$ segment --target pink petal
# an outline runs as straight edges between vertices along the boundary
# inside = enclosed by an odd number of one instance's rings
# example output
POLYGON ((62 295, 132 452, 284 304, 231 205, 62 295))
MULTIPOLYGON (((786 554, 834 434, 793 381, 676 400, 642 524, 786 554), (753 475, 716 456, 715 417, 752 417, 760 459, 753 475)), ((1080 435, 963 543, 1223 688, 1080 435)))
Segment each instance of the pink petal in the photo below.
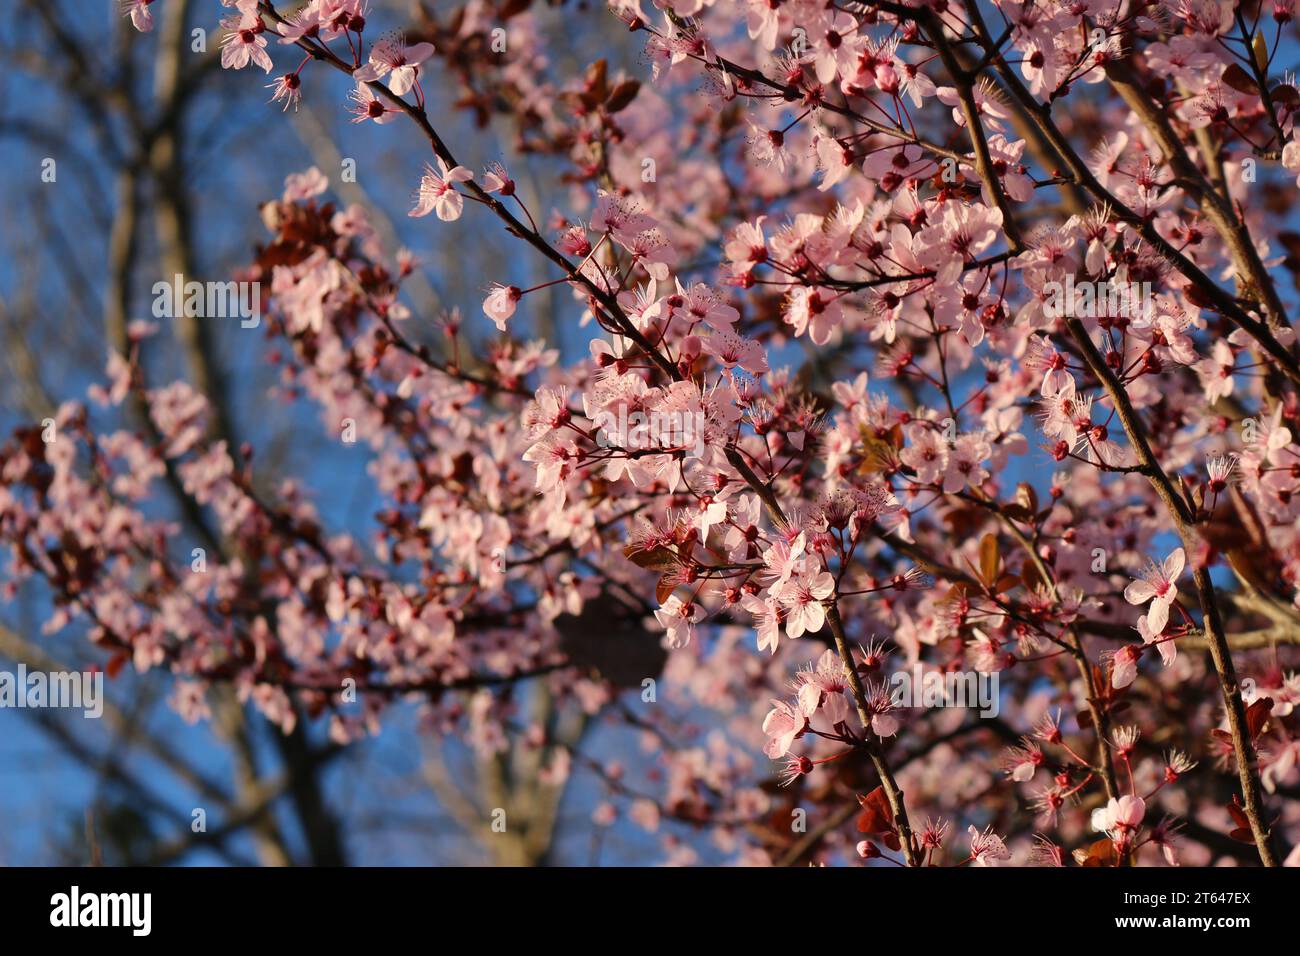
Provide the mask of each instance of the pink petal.
POLYGON ((1167 581, 1174 582, 1181 575, 1184 569, 1186 556, 1183 548, 1179 547, 1173 551, 1165 561, 1162 570, 1167 581))
POLYGON ((404 58, 408 64, 418 64, 423 62, 433 55, 435 48, 433 44, 427 42, 423 42, 405 48, 404 53, 404 58))
POLYGON ((1168 621, 1169 611, 1169 604, 1161 600, 1157 600, 1152 602, 1148 618, 1148 624, 1153 634, 1158 634, 1162 632, 1168 621))
POLYGON ((1130 604, 1141 605, 1155 596, 1155 588, 1148 582, 1144 580, 1137 580, 1130 583, 1124 591, 1124 597, 1130 604))

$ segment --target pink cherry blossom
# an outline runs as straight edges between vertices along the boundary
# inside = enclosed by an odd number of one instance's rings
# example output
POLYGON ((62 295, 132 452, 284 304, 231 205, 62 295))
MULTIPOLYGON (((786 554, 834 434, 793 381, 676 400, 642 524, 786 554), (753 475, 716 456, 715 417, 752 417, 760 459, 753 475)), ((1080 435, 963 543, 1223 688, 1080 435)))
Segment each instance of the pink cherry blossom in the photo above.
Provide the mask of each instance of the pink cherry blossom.
POLYGON ((393 122, 401 115, 401 110, 387 103, 366 84, 359 82, 349 95, 354 105, 350 109, 355 124, 371 120, 381 125, 393 122))
POLYGON ((1133 645, 1127 645, 1114 652, 1111 661, 1111 685, 1114 689, 1119 690, 1126 688, 1136 679, 1139 650, 1133 645))
POLYGON ((129 17, 135 29, 141 32, 148 32, 152 30, 153 24, 152 12, 149 8, 155 0, 119 0, 122 14, 129 17))
POLYGON ((1156 634, 1162 632, 1169 617, 1170 608, 1177 599, 1177 578, 1182 574, 1186 559, 1184 550, 1179 546, 1159 565, 1150 563, 1137 580, 1132 581, 1124 590, 1125 600, 1134 605, 1142 605, 1151 602, 1146 621, 1151 633, 1156 634))
POLYGON ((235 17, 223 18, 222 25, 228 30, 222 42, 221 63, 222 67, 228 69, 242 69, 251 63, 260 67, 267 73, 271 72, 274 64, 266 51, 267 41, 261 34, 261 21, 256 15, 248 14, 235 17))
POLYGON ((991 827, 981 832, 972 824, 968 829, 971 843, 971 859, 975 866, 996 866, 1000 863, 1011 858, 1011 854, 1000 837, 993 833, 991 827))
POLYGON ((483 303, 483 311, 496 325, 499 330, 504 331, 508 321, 513 315, 522 293, 517 287, 497 285, 489 293, 483 303))
POLYGON ((394 94, 402 96, 408 93, 417 83, 420 73, 420 66, 434 54, 434 45, 424 42, 408 46, 403 37, 383 37, 372 46, 368 63, 353 72, 353 78, 359 83, 367 83, 387 78, 387 85, 394 94))
POLYGON ((672 647, 682 647, 689 643, 694 635, 695 626, 704 616, 703 606, 691 601, 684 602, 674 595, 669 598, 660 609, 655 611, 655 615, 659 622, 665 629, 668 641, 672 647))
POLYGON ((1136 832, 1143 822, 1146 812, 1145 800, 1135 795, 1125 795, 1118 798, 1111 798, 1105 807, 1094 810, 1092 818, 1093 829, 1105 833, 1121 848, 1126 848, 1132 843, 1136 832))
POLYGON ((771 701, 772 707, 762 723, 762 731, 769 738, 763 752, 771 759, 777 759, 787 754, 795 739, 803 735, 808 725, 808 720, 799 710, 786 701, 775 699, 771 701))
POLYGON ((821 630, 825 619, 825 612, 822 601, 834 591, 834 578, 827 572, 806 571, 787 582, 781 592, 780 601, 787 608, 786 631, 791 638, 798 638, 807 633, 815 633, 821 630))
POLYGON ((407 215, 419 218, 435 212, 441 221, 454 221, 460 218, 463 210, 463 197, 455 188, 455 183, 472 181, 473 176, 469 170, 459 165, 449 168, 444 160, 439 156, 437 171, 431 164, 426 164, 424 173, 420 181, 415 205, 407 215))

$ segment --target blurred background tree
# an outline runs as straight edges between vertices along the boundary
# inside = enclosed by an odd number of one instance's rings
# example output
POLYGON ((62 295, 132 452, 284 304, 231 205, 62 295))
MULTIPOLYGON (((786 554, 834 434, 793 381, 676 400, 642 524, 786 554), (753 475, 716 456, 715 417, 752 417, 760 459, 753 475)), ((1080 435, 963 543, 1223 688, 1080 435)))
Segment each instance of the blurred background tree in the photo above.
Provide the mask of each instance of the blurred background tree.
MULTIPOLYGON (((343 107, 349 83, 320 69, 289 123, 244 74, 221 70, 217 4, 178 0, 157 4, 155 30, 142 36, 108 0, 21 0, 0 25, 0 158, 4 205, 0 275, 0 431, 42 420, 102 375, 108 349, 126 352, 128 323, 151 316, 152 285, 175 276, 224 281, 244 267, 265 235, 255 201, 280 193, 285 172, 319 166, 342 201, 365 208, 386 249, 410 248, 422 265, 404 286, 414 338, 442 347, 435 318, 450 305, 476 309, 483 291, 471 283, 514 249, 488 227, 478 241, 449 246, 405 216, 415 175, 404 130, 353 127, 343 107)), ((214 720, 189 727, 166 705, 167 681, 127 670, 105 684, 110 701, 102 722, 57 710, 0 710, 0 864, 224 862, 267 865, 489 862, 516 865, 555 860, 564 784, 541 779, 542 750, 515 747, 491 760, 391 719, 377 738, 339 748, 306 720, 282 735, 227 688, 208 692, 214 720), (506 807, 516 822, 504 839, 482 838, 493 807, 506 807), (192 829, 196 808, 206 811, 206 831, 192 829)), ((258 482, 269 488, 310 461, 322 514, 336 531, 363 532, 374 503, 362 462, 301 420, 301 410, 266 415, 265 396, 277 373, 230 323, 183 316, 168 320, 142 356, 152 382, 184 378, 209 397, 215 413, 210 426, 234 448, 251 441, 259 451, 258 482)), ((507 88, 469 68, 491 25, 520 14, 529 3, 447 5, 374 0, 370 14, 372 38, 387 26, 438 38, 445 79, 426 90, 430 107, 453 132, 487 126, 491 135, 466 136, 466 144, 499 143, 511 153, 465 157, 506 163, 535 203, 538 182, 556 163, 529 150, 525 132, 505 119, 507 88)), ((528 15, 563 75, 582 74, 584 49, 633 66, 640 48, 602 7, 537 5, 528 15)), ((42 637, 43 595, 26 589, 0 607, 0 659, 43 669, 75 669, 100 657, 75 630, 42 637)), ((183 523, 186 539, 214 549, 223 547, 200 508, 170 475, 167 510, 183 523)), ((530 716, 575 740, 588 730, 537 695, 530 716)), ((555 335, 555 323, 539 312, 539 331, 555 335)), ((572 849, 584 861, 590 848, 584 837, 572 849)), ((151 428, 136 408, 135 427, 151 428)))

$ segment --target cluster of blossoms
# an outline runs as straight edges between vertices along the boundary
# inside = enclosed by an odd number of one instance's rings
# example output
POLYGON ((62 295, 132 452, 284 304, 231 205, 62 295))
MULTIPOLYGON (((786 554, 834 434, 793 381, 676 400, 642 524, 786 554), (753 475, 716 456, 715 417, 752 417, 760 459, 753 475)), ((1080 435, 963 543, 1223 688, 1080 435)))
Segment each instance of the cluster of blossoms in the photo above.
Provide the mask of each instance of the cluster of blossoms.
MULTIPOLYGON (((304 65, 349 74, 356 120, 406 121, 424 153, 412 215, 453 223, 475 206, 544 258, 556 277, 528 289, 496 276, 480 306, 501 337, 477 365, 464 355, 451 317, 452 358, 424 344, 398 293, 411 262, 388 266, 362 213, 322 203, 323 182, 295 180, 266 216, 275 236, 253 270, 270 283, 286 390, 311 396, 331 424, 348 419, 371 446, 382 509, 374 548, 322 532, 300 483, 258 493, 249 456, 205 438, 203 398, 182 385, 149 389, 134 356, 113 356, 106 401, 139 394, 165 443, 155 453, 127 431, 97 438, 77 404, 60 412, 61 445, 25 432, 4 451, 0 528, 19 572, 43 575, 60 596, 59 617, 87 616, 98 644, 143 668, 168 666, 186 681, 232 679, 270 714, 331 710, 340 737, 364 731, 394 694, 422 689, 439 730, 464 724, 484 748, 511 732, 511 701, 493 683, 537 678, 595 714, 619 695, 611 660, 582 664, 562 623, 599 607, 667 649, 661 678, 726 726, 698 745, 663 750, 665 792, 654 808, 610 784, 636 817, 714 824, 715 847, 750 863, 808 851, 774 827, 747 841, 737 827, 801 806, 829 814, 853 790, 861 842, 833 831, 814 852, 909 863, 1111 865, 1231 856, 1279 863, 1300 832, 1300 808, 1278 797, 1300 780, 1299 679, 1291 668, 1300 625, 1300 360, 1275 273, 1286 257, 1271 242, 1293 200, 1264 192, 1300 164, 1291 131, 1300 93, 1276 76, 1277 41, 1223 0, 996 4, 991 26, 976 4, 783 2, 614 1, 612 10, 645 39, 654 90, 594 63, 580 82, 552 84, 530 45, 508 66, 484 54, 465 99, 485 111, 475 84, 498 76, 531 148, 567 161, 571 209, 539 224, 505 166, 476 173, 458 163, 424 105, 445 46, 490 23, 480 4, 447 40, 434 28, 368 44, 365 3, 312 0, 292 17, 240 0, 227 18, 223 65, 270 67, 267 34, 308 54, 273 95, 296 104, 304 65), (207 577, 169 572, 161 545, 171 530, 134 510, 162 477, 157 454, 220 523, 215 536, 239 543, 207 577), (1003 675, 1003 714, 992 721, 898 707, 889 692, 887 658, 936 674, 968 668, 1003 675), (567 287, 592 344, 575 362, 522 334, 533 293, 567 287), (1148 289, 1150 309, 1058 308, 1065 284, 1148 289), (328 688, 350 675, 370 689, 363 714, 345 712, 328 688), (970 853, 950 847, 948 822, 913 823, 921 807, 963 818, 970 853), (753 752, 786 762, 775 797, 753 752), (1175 816, 1241 844, 1195 841, 1175 816), (1160 754, 1141 745, 1145 727, 1178 747, 1160 754), (1213 799, 1226 772, 1240 790, 1229 805, 1213 799)), ((646 718, 670 738, 674 709, 646 718)), ((1291 5, 1276 3, 1271 21, 1290 23, 1291 5)), ((126 11, 145 30, 149 3, 126 11)))

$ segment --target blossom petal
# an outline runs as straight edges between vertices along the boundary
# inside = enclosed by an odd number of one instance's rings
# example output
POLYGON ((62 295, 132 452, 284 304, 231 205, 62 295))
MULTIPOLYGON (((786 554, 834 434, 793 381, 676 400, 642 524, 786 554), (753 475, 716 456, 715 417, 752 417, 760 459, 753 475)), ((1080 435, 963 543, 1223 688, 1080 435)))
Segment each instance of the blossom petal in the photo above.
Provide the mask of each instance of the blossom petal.
POLYGON ((1162 569, 1164 576, 1168 581, 1173 582, 1177 580, 1184 570, 1186 557, 1184 549, 1180 547, 1174 550, 1168 557, 1163 564, 1162 569))
POLYGON ((1148 618, 1148 626, 1153 634, 1160 634, 1164 629, 1168 621, 1169 611, 1169 604, 1162 600, 1157 600, 1152 602, 1148 618))
POLYGON ((1137 580, 1130 583, 1124 591, 1124 597, 1131 604, 1138 605, 1143 604, 1156 595, 1155 587, 1145 580, 1137 580))

